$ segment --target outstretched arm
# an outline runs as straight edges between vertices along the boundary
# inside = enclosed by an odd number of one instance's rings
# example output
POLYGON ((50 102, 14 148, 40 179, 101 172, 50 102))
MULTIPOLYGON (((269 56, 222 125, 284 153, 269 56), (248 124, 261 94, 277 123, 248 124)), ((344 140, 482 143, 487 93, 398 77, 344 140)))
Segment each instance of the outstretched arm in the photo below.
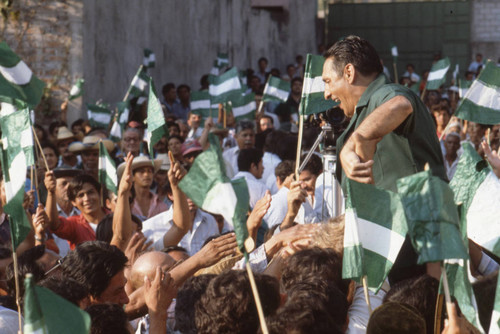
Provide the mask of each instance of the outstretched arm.
POLYGON ((347 177, 356 181, 363 183, 374 183, 372 172, 373 160, 377 144, 386 135, 393 131, 406 120, 409 115, 413 112, 413 108, 409 100, 403 96, 396 96, 378 107, 369 115, 351 135, 339 154, 343 169, 347 177))
POLYGON ((46 211, 49 219, 50 229, 52 230, 56 230, 59 228, 60 222, 57 207, 55 191, 56 189, 56 180, 53 171, 46 171, 44 182, 47 190, 46 211))
POLYGON ((125 159, 126 166, 119 184, 117 199, 117 204, 113 216, 113 221, 112 225, 113 235, 111 242, 111 245, 115 245, 123 251, 125 250, 132 235, 132 224, 130 204, 129 200, 130 196, 130 191, 133 183, 131 167, 133 157, 130 151, 125 159))

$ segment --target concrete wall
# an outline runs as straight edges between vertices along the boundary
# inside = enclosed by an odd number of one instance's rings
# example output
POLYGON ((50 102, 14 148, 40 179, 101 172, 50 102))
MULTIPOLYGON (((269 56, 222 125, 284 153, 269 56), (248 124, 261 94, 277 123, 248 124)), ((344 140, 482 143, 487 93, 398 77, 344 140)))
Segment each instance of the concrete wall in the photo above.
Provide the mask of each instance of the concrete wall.
POLYGON ((156 67, 151 70, 158 92, 164 83, 172 81, 176 84, 187 83, 194 89, 198 89, 200 76, 209 72, 218 51, 228 52, 231 64, 243 69, 250 67, 256 69, 258 57, 265 56, 270 60, 270 67, 277 67, 283 72, 287 63, 293 63, 296 54, 304 54, 316 51, 315 24, 317 1, 290 0, 289 10, 285 12, 251 8, 249 0, 148 0, 134 1, 112 0, 84 0, 83 65, 86 83, 85 101, 92 101, 100 98, 108 102, 121 101, 133 76, 142 62, 143 48, 147 47, 153 50, 156 56, 156 67))
POLYGON ((471 61, 476 53, 482 53, 484 59, 490 59, 497 62, 500 57, 500 1, 496 0, 474 0, 472 4, 471 44, 471 52, 472 50, 471 61))

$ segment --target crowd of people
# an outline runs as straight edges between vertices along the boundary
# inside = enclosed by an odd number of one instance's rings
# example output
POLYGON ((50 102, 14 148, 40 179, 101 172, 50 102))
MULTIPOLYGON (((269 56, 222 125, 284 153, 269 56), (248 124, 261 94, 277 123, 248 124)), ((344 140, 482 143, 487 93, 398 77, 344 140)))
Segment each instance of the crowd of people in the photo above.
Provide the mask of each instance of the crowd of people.
MULTIPOLYGON (((429 266, 417 265, 415 252, 409 242, 405 244, 382 289, 376 293, 369 291, 369 307, 362 286, 342 276, 345 216, 334 205, 336 184, 345 185, 345 177, 394 191, 396 179, 422 170, 428 162, 434 174, 447 181, 452 180, 464 144, 468 142, 490 162, 496 175, 500 177, 499 127, 465 122, 453 116, 460 98, 454 88, 426 91, 422 99, 407 87, 420 82, 411 63, 399 84, 389 84, 376 50, 366 41, 352 36, 338 42, 326 51, 324 68, 325 98, 337 101, 347 118, 343 124, 344 131, 337 141, 337 170, 324 169, 321 153, 315 152, 296 176, 297 120, 304 73, 303 58, 298 56, 295 64, 288 65, 282 78, 291 84, 290 96, 285 103, 267 103, 255 120, 236 120, 221 104, 218 117, 204 119, 190 111, 190 86, 168 83, 163 86, 161 100, 168 132, 154 147, 155 159, 151 159, 144 138, 147 102, 139 106, 132 100, 130 118, 118 144, 108 139, 108 129, 91 128, 87 121, 79 120, 67 127, 65 114, 66 104, 62 106, 62 119, 51 124, 49 129, 34 125, 48 168, 38 157, 38 169, 28 174, 24 207, 32 225, 29 235, 17 248, 20 304, 23 304, 23 279, 29 272, 36 284, 51 290, 87 312, 92 319, 91 333, 433 333, 440 276, 429 266), (209 147, 212 134, 217 137, 223 152, 223 164, 229 179, 245 178, 249 192, 248 231, 256 246, 247 259, 254 274, 267 329, 261 326, 244 256, 238 249, 234 227, 220 215, 202 210, 178 187, 197 157, 209 147), (116 194, 99 183, 99 142, 103 144, 116 163, 118 186, 116 194)), ((7 198, 2 177, 0 196, 0 333, 18 333, 15 276, 9 218, 2 210, 7 198)), ((497 259, 471 242, 470 251, 479 315, 483 329, 489 327, 498 267, 497 259)), ((446 326, 442 317, 438 329, 444 333, 474 333, 479 332, 461 314, 458 306, 449 306, 446 326)), ((268 70, 268 59, 260 58, 257 71, 248 74, 248 89, 260 98, 268 75, 281 76, 277 69, 268 70)), ((314 122, 305 123, 301 163, 321 130, 314 122)), ((201 78, 201 89, 208 89, 207 75, 201 78)))

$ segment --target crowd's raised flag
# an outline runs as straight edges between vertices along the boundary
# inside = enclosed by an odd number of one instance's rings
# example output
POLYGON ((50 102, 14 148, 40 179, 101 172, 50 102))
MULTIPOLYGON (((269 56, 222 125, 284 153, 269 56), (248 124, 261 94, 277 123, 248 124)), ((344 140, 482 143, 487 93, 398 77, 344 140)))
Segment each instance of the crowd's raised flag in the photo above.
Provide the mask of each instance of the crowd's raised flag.
POLYGON ((99 141, 99 155, 98 174, 98 178, 101 185, 106 187, 107 189, 117 195, 118 182, 117 177, 117 171, 116 166, 113 160, 110 156, 107 150, 102 141, 99 141))
POLYGON ((69 100, 73 100, 81 96, 82 96, 83 92, 84 80, 83 78, 79 78, 72 87, 69 93, 69 97, 68 98, 69 100))
POLYGON ((426 86, 426 90, 436 90, 440 88, 444 83, 446 79, 446 75, 450 67, 450 62, 449 58, 445 58, 440 60, 433 64, 430 71, 428 75, 426 86))
POLYGON ((131 83, 126 95, 127 100, 137 97, 138 99, 137 103, 142 104, 147 97, 147 90, 149 78, 145 70, 144 65, 141 65, 138 70, 131 83))
POLYGON ((144 52, 143 64, 145 68, 154 68, 155 66, 155 62, 156 60, 155 55, 153 51, 145 47, 144 52))
POLYGON ((419 256, 417 261, 419 264, 442 261, 446 259, 468 259, 467 251, 460 232, 458 211, 453 199, 453 192, 447 183, 432 175, 430 171, 424 171, 397 180, 397 187, 403 204, 408 227, 409 235, 413 245, 419 256))
POLYGON ((286 81, 274 76, 270 76, 264 88, 262 101, 266 102, 271 101, 286 102, 289 96, 290 92, 290 82, 286 81))
POLYGON ((464 98, 467 93, 468 90, 471 86, 473 81, 465 80, 459 80, 458 83, 458 90, 459 96, 462 100, 464 98))
POLYGON ((87 104, 87 116, 91 127, 94 127, 107 129, 111 122, 112 115, 112 111, 105 107, 101 105, 91 104, 87 104))
POLYGON ((407 228, 405 216, 400 198, 396 193, 384 190, 368 184, 362 184, 348 179, 345 219, 344 248, 343 259, 343 278, 349 278, 361 283, 362 277, 366 275, 369 288, 377 292, 381 287, 397 257, 405 239, 407 228))
POLYGON ((150 87, 148 103, 147 110, 147 139, 148 149, 150 153, 151 158, 154 159, 154 151, 153 147, 163 136, 168 135, 168 130, 166 126, 165 118, 163 112, 160 102, 156 94, 152 78, 150 78, 150 87))
POLYGON ((116 142, 120 141, 122 137, 123 131, 124 131, 129 118, 129 104, 126 100, 125 102, 120 102, 116 104, 117 112, 116 117, 110 130, 110 139, 116 142))
POLYGON ((70 302, 49 290, 35 285, 30 273, 24 281, 25 290, 24 303, 24 334, 42 334, 59 333, 86 334, 90 333, 91 321, 90 315, 70 302))
POLYGON ((44 90, 45 84, 33 74, 30 68, 20 58, 17 54, 13 52, 6 42, 0 42, 0 95, 23 101, 33 108, 40 102, 44 90))
POLYGON ((323 112, 339 104, 331 100, 325 100, 324 95, 325 86, 322 77, 324 57, 317 55, 307 54, 304 77, 301 102, 300 101, 299 113, 302 115, 308 115, 323 112))
POLYGON ((223 74, 219 76, 209 75, 209 92, 211 103, 220 103, 230 101, 234 96, 238 96, 242 94, 242 89, 241 84, 239 78, 239 73, 236 67, 234 67, 229 70, 223 74))
POLYGON ((218 68, 222 68, 230 66, 229 65, 229 58, 227 53, 218 53, 216 61, 216 65, 218 68))
POLYGON ((467 91, 456 111, 455 115, 459 118, 470 121, 483 124, 500 124, 500 67, 497 67, 495 63, 489 60, 475 81, 474 81, 467 91))
POLYGON ((232 112, 234 117, 237 122, 242 119, 246 119, 255 120, 256 108, 255 95, 253 92, 248 94, 240 94, 240 96, 232 98, 231 102, 232 112))
POLYGON ((31 229, 31 226, 28 220, 23 206, 25 191, 25 186, 27 167, 34 165, 33 142, 33 136, 28 106, 23 102, 18 100, 8 101, 2 98, 1 106, 0 127, 2 133, 1 142, 0 158, 4 180, 6 200, 3 207, 4 212, 9 215, 10 226, 13 246, 15 250, 21 242, 25 239, 31 229))
POLYGON ((204 119, 210 116, 216 116, 218 113, 218 104, 211 104, 209 92, 205 90, 206 91, 192 91, 190 94, 190 109, 192 113, 199 115, 204 119))

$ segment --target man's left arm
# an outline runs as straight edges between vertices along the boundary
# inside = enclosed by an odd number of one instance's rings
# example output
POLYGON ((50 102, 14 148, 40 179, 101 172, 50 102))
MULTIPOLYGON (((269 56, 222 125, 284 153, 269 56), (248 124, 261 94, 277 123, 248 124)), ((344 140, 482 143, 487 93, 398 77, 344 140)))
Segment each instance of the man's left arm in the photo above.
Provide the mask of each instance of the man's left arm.
POLYGON ((375 109, 372 113, 367 116, 355 131, 351 135, 342 149, 340 156, 342 167, 347 177, 361 183, 374 183, 372 171, 373 161, 377 143, 381 141, 383 137, 393 131, 401 125, 414 110, 409 100, 403 96, 395 96, 375 109))

